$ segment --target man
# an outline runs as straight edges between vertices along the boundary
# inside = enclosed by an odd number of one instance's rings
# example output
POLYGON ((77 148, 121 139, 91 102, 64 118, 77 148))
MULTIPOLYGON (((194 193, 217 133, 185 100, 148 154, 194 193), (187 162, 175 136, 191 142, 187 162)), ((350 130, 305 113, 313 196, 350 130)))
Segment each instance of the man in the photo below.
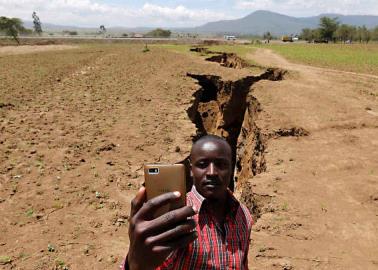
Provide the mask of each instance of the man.
POLYGON ((154 212, 161 206, 178 199, 180 194, 176 192, 167 193, 152 199, 146 202, 145 188, 141 188, 132 202, 129 233, 130 241, 130 247, 124 268, 132 270, 149 269, 248 269, 247 259, 249 247, 249 239, 252 223, 252 219, 248 209, 237 201, 228 188, 232 173, 232 153, 230 145, 222 138, 212 135, 208 135, 201 138, 193 145, 190 156, 191 166, 191 173, 194 184, 191 191, 187 194, 187 206, 169 212, 157 218, 153 219, 154 212))

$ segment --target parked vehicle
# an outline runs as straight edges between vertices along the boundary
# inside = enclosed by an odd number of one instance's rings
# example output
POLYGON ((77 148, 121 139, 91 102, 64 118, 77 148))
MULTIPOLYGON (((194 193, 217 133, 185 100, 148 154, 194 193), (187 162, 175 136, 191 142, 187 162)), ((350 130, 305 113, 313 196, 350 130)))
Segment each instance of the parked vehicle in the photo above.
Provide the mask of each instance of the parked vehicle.
POLYGON ((281 40, 284 42, 293 42, 293 40, 292 36, 287 36, 285 35, 281 37, 281 40))
POLYGON ((236 40, 236 36, 229 35, 225 35, 224 38, 226 40, 236 40))
POLYGON ((325 39, 314 39, 314 43, 328 43, 329 41, 325 39))

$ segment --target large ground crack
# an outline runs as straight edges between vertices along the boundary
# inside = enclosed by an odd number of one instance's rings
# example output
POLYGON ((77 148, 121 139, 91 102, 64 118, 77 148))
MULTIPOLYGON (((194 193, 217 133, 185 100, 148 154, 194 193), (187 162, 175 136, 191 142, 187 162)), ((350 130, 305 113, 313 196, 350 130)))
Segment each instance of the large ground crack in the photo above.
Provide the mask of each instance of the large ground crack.
POLYGON ((247 180, 258 174, 266 170, 265 151, 267 147, 267 142, 269 138, 282 136, 300 136, 309 134, 301 128, 284 129, 278 130, 268 134, 263 134, 256 122, 258 114, 261 110, 261 106, 257 99, 252 95, 251 86, 255 83, 261 80, 265 80, 278 81, 283 79, 284 71, 276 69, 268 69, 259 76, 247 76, 236 81, 222 80, 221 77, 213 75, 187 74, 190 77, 197 80, 200 87, 193 95, 192 105, 188 108, 187 113, 192 122, 196 125, 197 130, 194 141, 200 137, 209 134, 213 134, 218 135, 226 139, 231 146, 232 150, 232 161, 235 174, 230 182, 230 190, 236 189, 241 191, 241 200, 250 210, 254 216, 255 220, 260 217, 263 211, 264 205, 270 202, 271 198, 269 197, 253 193, 251 188, 247 180), (236 183, 235 187, 234 178, 236 183))
MULTIPOLYGON (((254 97, 250 95, 250 89, 253 84, 264 79, 276 81, 282 79, 282 74, 277 72, 273 69, 269 69, 259 76, 248 76, 236 81, 223 81, 219 76, 209 75, 187 74, 191 77, 197 80, 201 88, 193 94, 194 100, 191 107, 187 111, 189 117, 196 126, 197 130, 196 138, 200 137, 207 134, 215 134, 225 138, 232 147, 232 156, 233 168, 237 168, 238 175, 243 172, 244 160, 241 160, 241 155, 237 155, 237 149, 242 146, 246 148, 252 145, 249 141, 253 141, 253 148, 255 153, 251 155, 251 163, 253 168, 250 175, 254 175, 265 170, 265 163, 263 155, 265 147, 263 137, 254 123, 255 116, 260 107, 258 102, 254 97), (243 127, 241 140, 238 144, 238 142, 243 127)), ((235 189, 232 180, 230 188, 235 189)))
POLYGON ((232 53, 222 53, 205 59, 208 61, 215 62, 216 62, 220 64, 222 66, 230 68, 240 69, 253 66, 243 59, 237 56, 236 54, 232 53))
MULTIPOLYGON (((258 67, 262 69, 263 67, 252 64, 240 57, 234 53, 228 53, 222 52, 212 51, 205 47, 192 47, 189 51, 199 53, 203 55, 214 55, 205 59, 207 61, 219 63, 221 66, 229 68, 237 69, 241 69, 251 67, 258 67)), ((282 80, 287 71, 279 68, 270 68, 261 76, 266 76, 268 77, 263 77, 260 79, 277 80, 282 80)))

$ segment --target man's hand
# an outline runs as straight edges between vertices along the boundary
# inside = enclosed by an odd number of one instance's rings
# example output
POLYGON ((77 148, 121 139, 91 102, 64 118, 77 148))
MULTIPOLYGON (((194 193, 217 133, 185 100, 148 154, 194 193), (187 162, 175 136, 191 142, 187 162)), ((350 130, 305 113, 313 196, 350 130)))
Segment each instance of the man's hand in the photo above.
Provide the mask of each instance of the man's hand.
POLYGON ((138 192, 135 198, 132 200, 129 229, 130 246, 128 256, 128 263, 130 270, 153 269, 163 263, 171 252, 179 248, 184 247, 193 241, 197 238, 197 234, 194 230, 196 226, 195 221, 188 218, 196 214, 196 210, 189 206, 170 211, 161 216, 154 218, 154 213, 162 206, 175 201, 182 195, 178 192, 172 192, 163 194, 146 202, 146 191, 143 186, 138 192))

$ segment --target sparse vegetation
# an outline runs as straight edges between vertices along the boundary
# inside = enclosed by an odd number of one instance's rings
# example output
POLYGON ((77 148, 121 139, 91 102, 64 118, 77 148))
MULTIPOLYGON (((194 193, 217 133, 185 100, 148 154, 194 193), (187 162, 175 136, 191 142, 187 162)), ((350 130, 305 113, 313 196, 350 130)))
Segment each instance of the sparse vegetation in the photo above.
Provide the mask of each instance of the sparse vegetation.
POLYGON ((55 252, 55 248, 52 244, 48 244, 47 250, 49 251, 47 252, 55 252))
POLYGON ((18 18, 9 18, 2 16, 0 18, 0 32, 4 32, 7 35, 12 37, 17 43, 18 44, 20 44, 18 37, 20 33, 27 32, 27 28, 24 28, 22 20, 18 18))
POLYGON ((32 217, 33 213, 34 215, 34 210, 32 209, 30 209, 26 211, 26 216, 28 217, 32 217))
POLYGON ((100 34, 105 35, 107 30, 106 29, 104 25, 100 25, 99 30, 100 28, 99 33, 100 34))
POLYGON ((11 263, 12 261, 11 257, 7 256, 0 256, 0 265, 3 265, 11 263))
POLYGON ((32 15, 34 28, 35 33, 38 33, 36 34, 41 35, 42 33, 42 25, 40 19, 37 15, 35 11, 34 11, 32 15))
POLYGON ((142 52, 145 53, 150 51, 150 49, 149 49, 147 44, 145 44, 145 45, 142 52))
POLYGON ((266 43, 270 43, 270 40, 273 38, 270 32, 269 31, 265 33, 264 32, 263 39, 264 39, 268 42, 266 43))
POLYGON ((286 202, 282 205, 281 209, 284 211, 287 211, 289 207, 287 202, 286 202))
POLYGON ((373 29, 369 29, 365 26, 356 26, 345 24, 340 24, 338 18, 320 17, 319 27, 315 29, 306 28, 302 29, 300 36, 301 39, 308 42, 321 43, 327 43, 331 41, 336 42, 350 43, 354 42, 365 43, 369 43, 371 40, 378 41, 378 25, 373 29))
POLYGON ((170 30, 166 30, 161 28, 157 28, 157 29, 151 31, 146 34, 147 37, 162 38, 167 38, 171 36, 171 32, 170 30))

